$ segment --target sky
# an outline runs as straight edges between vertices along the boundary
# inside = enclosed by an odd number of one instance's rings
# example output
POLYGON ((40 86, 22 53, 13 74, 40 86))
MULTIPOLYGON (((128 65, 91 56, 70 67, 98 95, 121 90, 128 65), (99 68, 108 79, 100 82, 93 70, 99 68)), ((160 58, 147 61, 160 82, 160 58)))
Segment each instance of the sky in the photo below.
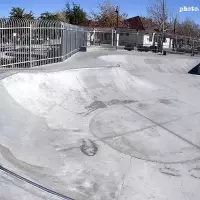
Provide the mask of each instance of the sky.
MULTIPOLYGON (((26 12, 29 12, 31 9, 37 17, 43 12, 47 11, 52 12, 58 11, 63 9, 67 1, 68 0, 0 0, 0 17, 8 17, 10 11, 12 7, 18 7, 25 8, 26 12)), ((168 8, 173 15, 178 15, 178 19, 180 20, 184 20, 185 18, 189 18, 194 20, 195 22, 200 24, 200 0, 165 0, 168 8), (190 7, 194 6, 199 8, 199 11, 194 12, 196 11, 178 12, 180 11, 180 7, 184 7, 182 6, 190 7)), ((140 16, 147 16, 147 7, 155 2, 155 0, 110 0, 112 4, 121 6, 120 7, 120 12, 126 12, 128 15, 128 17, 131 17, 139 15, 140 16)), ((90 13, 90 12, 95 11, 97 10, 98 2, 104 2, 104 0, 74 0, 75 3, 80 4, 81 7, 86 11, 90 13)))

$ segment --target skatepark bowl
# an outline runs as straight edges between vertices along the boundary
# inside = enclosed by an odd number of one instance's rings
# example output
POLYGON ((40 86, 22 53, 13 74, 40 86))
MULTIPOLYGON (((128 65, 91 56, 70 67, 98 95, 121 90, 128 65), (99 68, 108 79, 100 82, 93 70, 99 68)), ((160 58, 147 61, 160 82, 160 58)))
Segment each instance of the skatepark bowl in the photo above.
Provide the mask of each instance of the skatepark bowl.
POLYGON ((36 68, 28 70, 8 70, 0 71, 0 92, 1 96, 0 107, 0 199, 9 200, 17 200, 21 199, 38 200, 46 199, 51 200, 64 199, 87 200, 171 200, 200 200, 200 131, 199 127, 200 117, 200 76, 188 74, 189 71, 200 63, 199 58, 174 55, 161 56, 150 53, 137 52, 92 50, 78 53, 65 62, 36 68))

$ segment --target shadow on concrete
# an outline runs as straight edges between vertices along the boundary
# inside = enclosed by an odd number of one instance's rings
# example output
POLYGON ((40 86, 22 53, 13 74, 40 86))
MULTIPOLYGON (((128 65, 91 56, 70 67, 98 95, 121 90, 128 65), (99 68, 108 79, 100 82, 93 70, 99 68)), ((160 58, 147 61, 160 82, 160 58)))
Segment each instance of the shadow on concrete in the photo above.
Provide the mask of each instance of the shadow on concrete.
POLYGON ((196 75, 200 75, 200 63, 197 65, 188 72, 190 74, 196 75))

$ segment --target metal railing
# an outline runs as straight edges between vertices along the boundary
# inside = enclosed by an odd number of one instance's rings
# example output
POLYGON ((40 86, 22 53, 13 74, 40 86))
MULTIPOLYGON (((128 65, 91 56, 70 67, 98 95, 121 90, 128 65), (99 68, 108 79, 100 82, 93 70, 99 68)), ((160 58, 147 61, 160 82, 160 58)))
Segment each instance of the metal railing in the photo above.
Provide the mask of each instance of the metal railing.
POLYGON ((116 31, 115 29, 107 28, 93 28, 95 29, 90 29, 89 33, 90 37, 89 45, 93 46, 97 45, 98 47, 99 45, 106 46, 114 47, 116 44, 116 31))
POLYGON ((84 28, 60 22, 56 21, 24 20, 26 19, 0 19, 0 67, 23 68, 38 66, 47 64, 60 62, 65 60, 74 54, 78 51, 80 47, 86 45, 87 37, 87 30, 84 28))
POLYGON ((166 51, 173 51, 179 53, 187 53, 191 54, 193 53, 196 55, 200 55, 200 38, 196 37, 191 37, 175 34, 175 35, 167 33, 163 34, 158 32, 149 33, 133 30, 130 29, 128 30, 119 29, 117 33, 118 35, 119 33, 119 46, 125 46, 127 50, 129 49, 131 50, 136 49, 140 51, 149 51, 154 50, 152 51, 158 52, 162 51, 162 49, 166 51))
MULTIPOLYGON (((23 19, 0 19, 0 68, 4 67, 11 68, 25 68, 60 62, 65 60, 77 52, 81 46, 93 46, 98 45, 115 47, 116 46, 127 46, 127 49, 132 49, 136 48, 140 51, 149 51, 150 47, 155 46, 157 51, 162 42, 162 36, 157 33, 148 34, 144 32, 137 32, 136 30, 126 29, 96 28, 95 29, 82 27, 56 21, 27 20, 23 19)), ((163 48, 176 50, 177 51, 190 52, 194 51, 199 54, 200 52, 200 42, 199 38, 191 38, 175 35, 166 35, 166 40, 163 44, 163 48)))

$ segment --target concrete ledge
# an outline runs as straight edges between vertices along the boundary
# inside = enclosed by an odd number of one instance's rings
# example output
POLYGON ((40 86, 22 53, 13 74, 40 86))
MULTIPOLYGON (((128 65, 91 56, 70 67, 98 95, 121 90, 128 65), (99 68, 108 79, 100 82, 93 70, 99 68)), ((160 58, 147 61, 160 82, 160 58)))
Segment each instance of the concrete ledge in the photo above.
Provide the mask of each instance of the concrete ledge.
POLYGON ((79 50, 79 51, 84 52, 88 51, 87 50, 87 46, 81 46, 79 50))

